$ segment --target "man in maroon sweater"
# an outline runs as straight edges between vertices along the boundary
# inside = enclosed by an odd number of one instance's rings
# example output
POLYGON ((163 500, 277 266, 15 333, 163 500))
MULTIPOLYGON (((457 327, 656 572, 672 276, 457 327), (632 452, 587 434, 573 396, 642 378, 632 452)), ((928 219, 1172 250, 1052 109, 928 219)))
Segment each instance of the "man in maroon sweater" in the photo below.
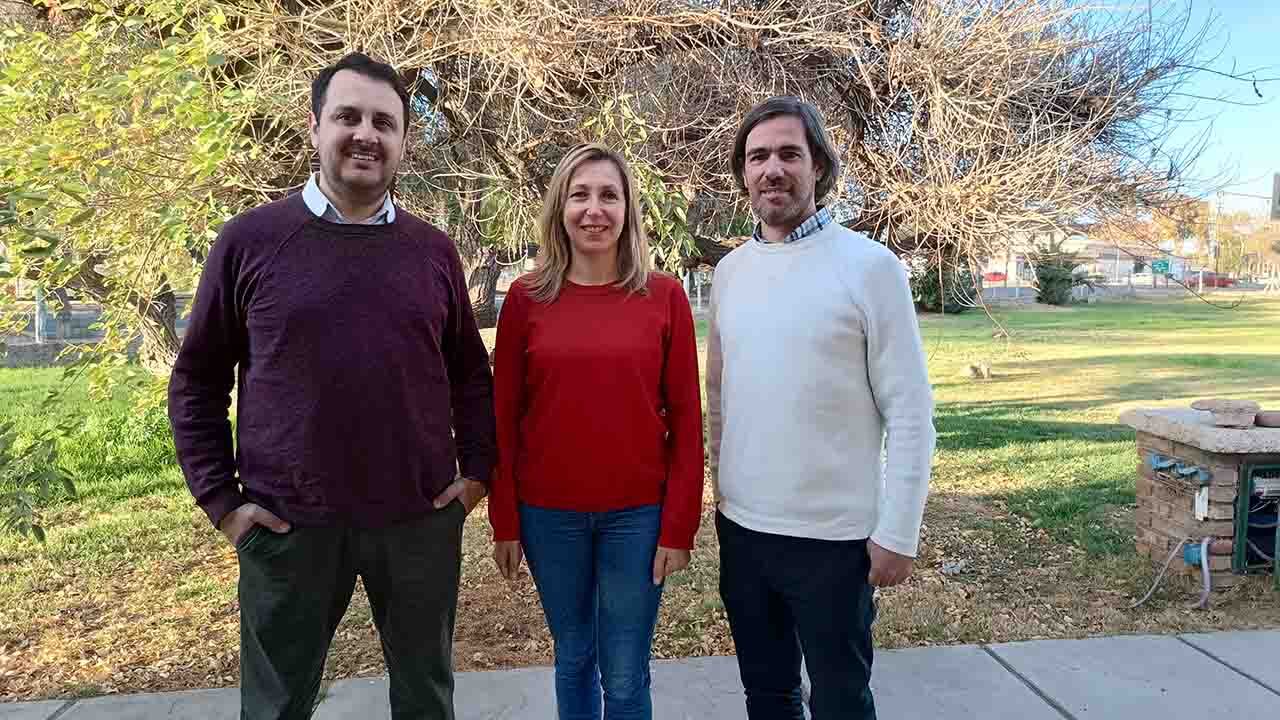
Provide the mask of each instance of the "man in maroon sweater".
POLYGON ((452 644, 464 518, 485 494, 495 456, 492 387, 488 356, 475 324, 457 251, 444 234, 393 204, 389 190, 403 152, 409 117, 409 95, 394 68, 354 53, 321 72, 313 83, 310 128, 321 166, 302 192, 243 213, 225 224, 207 259, 169 390, 170 417, 179 461, 196 502, 237 550, 240 568, 242 718, 249 720, 308 718, 317 693, 329 644, 351 598, 357 575, 364 581, 389 668, 392 718, 453 720, 452 644), (238 389, 234 442, 228 412, 232 386, 238 389))

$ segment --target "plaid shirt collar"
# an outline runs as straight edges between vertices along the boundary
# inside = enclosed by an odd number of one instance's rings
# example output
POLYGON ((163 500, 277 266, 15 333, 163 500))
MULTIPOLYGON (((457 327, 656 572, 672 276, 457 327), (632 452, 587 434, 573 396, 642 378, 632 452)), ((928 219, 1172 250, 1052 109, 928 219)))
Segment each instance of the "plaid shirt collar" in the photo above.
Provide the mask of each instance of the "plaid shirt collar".
MULTIPOLYGON (((825 207, 820 207, 815 214, 811 216, 784 238, 781 243, 786 244, 801 240, 817 233, 833 222, 831 212, 825 207)), ((753 234, 753 239, 757 242, 767 243, 763 236, 761 223, 757 222, 753 234)))

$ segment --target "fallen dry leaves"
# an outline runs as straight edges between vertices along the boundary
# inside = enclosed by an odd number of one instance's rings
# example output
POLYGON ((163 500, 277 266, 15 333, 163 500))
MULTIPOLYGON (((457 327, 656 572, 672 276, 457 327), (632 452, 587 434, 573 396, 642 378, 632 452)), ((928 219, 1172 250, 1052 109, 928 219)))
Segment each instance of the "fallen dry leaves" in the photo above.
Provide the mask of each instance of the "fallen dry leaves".
MULTIPOLYGON (((937 495, 931 499, 916 574, 907 584, 882 592, 876 634, 881 647, 1076 637, 1116 633, 1195 631, 1280 625, 1280 595, 1260 578, 1219 594, 1209 612, 1189 609, 1195 588, 1186 579, 1169 580, 1148 607, 1132 612, 1127 605, 1145 590, 1154 575, 1147 562, 1129 558, 1091 559, 1077 548, 1058 543, 1020 517, 961 495, 937 495)), ((233 686, 238 678, 238 613, 234 591, 237 574, 234 552, 193 515, 189 548, 142 561, 124 558, 111 567, 85 572, 70 563, 46 565, 20 602, 0 608, 0 701, 233 686)), ((501 579, 491 563, 487 524, 482 508, 467 521, 455 651, 455 666, 462 671, 550 664, 553 652, 534 588, 527 574, 512 584, 501 579)), ((691 569, 669 582, 653 649, 658 658, 732 654, 732 642, 717 590, 715 541, 709 501, 691 569)), ((334 640, 325 673, 328 680, 384 673, 381 650, 364 595, 359 590, 334 640)), ((18 570, 0 557, 0 578, 18 570)))

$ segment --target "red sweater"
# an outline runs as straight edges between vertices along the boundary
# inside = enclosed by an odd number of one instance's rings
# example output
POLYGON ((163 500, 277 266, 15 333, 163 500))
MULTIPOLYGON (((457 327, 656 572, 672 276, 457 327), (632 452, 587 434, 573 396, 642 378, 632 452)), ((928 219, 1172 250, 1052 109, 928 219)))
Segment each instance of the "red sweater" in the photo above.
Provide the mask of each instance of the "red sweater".
POLYGON ((703 430, 695 332, 689 302, 678 280, 655 273, 650 276, 645 294, 631 294, 614 286, 581 286, 566 281, 557 300, 546 304, 532 300, 522 280, 513 284, 504 301, 498 325, 494 364, 499 461, 490 489, 489 514, 496 541, 519 540, 518 502, 550 509, 600 512, 660 503, 663 507, 659 545, 690 550, 700 521, 703 478, 703 430))

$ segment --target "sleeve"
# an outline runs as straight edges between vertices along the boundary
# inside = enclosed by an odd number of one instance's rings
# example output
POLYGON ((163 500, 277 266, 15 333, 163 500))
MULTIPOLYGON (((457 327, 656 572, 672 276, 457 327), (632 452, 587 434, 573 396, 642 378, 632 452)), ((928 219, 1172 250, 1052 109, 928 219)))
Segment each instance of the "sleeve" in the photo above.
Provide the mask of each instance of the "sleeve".
POLYGON ((525 410, 525 382, 528 327, 528 297, 518 281, 511 286, 499 316, 494 361, 494 388, 497 431, 498 459, 490 489, 488 511, 495 542, 519 540, 520 536, 515 470, 515 464, 519 451, 519 426, 525 410))
POLYGON ((704 456, 701 401, 696 336, 691 308, 682 287, 674 283, 669 295, 668 308, 670 333, 663 365, 662 390, 668 420, 668 473, 663 505, 659 544, 664 547, 679 549, 691 549, 700 523, 704 473, 704 456))
POLYGON ((193 497, 216 528, 227 514, 245 502, 237 479, 232 431, 228 413, 237 364, 244 355, 247 345, 245 319, 237 300, 237 289, 241 266, 227 236, 229 224, 213 245, 201 275, 182 345, 177 356, 168 387, 168 410, 178 461, 193 497))
POLYGON ((933 420, 933 400, 921 338, 905 269, 893 254, 885 254, 867 276, 864 310, 867 320, 867 365, 871 389, 886 430, 884 487, 878 525, 872 536, 874 542, 893 552, 913 557, 917 554, 920 529, 927 495, 936 436, 933 420))
POLYGON ((705 382, 707 405, 707 426, 708 460, 714 497, 716 502, 720 501, 718 469, 723 425, 722 419, 721 390, 723 362, 720 338, 717 321, 717 289, 720 285, 719 274, 713 276, 713 282, 709 301, 706 372, 705 382))
POLYGON ((449 382, 454 434, 458 455, 459 471, 462 476, 488 484, 496 457, 493 399, 493 380, 489 363, 489 355, 479 331, 467 291, 465 275, 456 249, 451 242, 446 242, 450 280, 449 285, 453 293, 450 304, 450 318, 442 344, 449 382))

